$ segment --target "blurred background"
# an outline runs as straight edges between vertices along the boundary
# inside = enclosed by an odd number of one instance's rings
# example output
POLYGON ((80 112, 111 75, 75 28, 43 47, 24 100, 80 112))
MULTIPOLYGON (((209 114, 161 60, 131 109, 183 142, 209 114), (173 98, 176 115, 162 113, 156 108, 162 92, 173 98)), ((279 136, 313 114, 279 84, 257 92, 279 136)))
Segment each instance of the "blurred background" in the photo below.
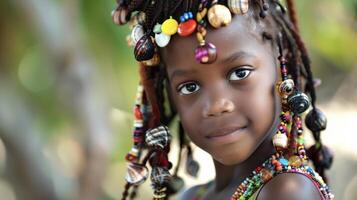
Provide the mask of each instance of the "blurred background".
MULTIPOLYGON (((120 199, 123 189, 126 164, 123 157, 131 147, 132 111, 138 80, 138 68, 131 49, 127 47, 125 36, 129 33, 128 27, 118 27, 112 22, 111 13, 116 1, 74 0, 0 0, 0 199, 8 200, 23 199, 120 199)), ((334 166, 328 171, 332 189, 337 199, 357 199, 357 103, 357 0, 322 0, 318 1, 300 0, 297 2, 300 28, 312 58, 314 75, 322 80, 322 85, 317 89, 319 107, 325 112, 328 118, 328 127, 322 136, 323 140, 335 153, 334 166)), ((198 179, 187 177, 186 187, 205 182, 214 177, 213 168, 209 156, 196 147, 194 157, 199 157, 205 167, 200 170, 198 179)), ((139 199, 146 199, 151 192, 148 180, 139 191, 139 199)), ((177 151, 177 141, 174 137, 173 152, 177 151)), ((177 158, 172 156, 174 163, 177 158)), ((305 137, 311 137, 308 132, 305 137)))

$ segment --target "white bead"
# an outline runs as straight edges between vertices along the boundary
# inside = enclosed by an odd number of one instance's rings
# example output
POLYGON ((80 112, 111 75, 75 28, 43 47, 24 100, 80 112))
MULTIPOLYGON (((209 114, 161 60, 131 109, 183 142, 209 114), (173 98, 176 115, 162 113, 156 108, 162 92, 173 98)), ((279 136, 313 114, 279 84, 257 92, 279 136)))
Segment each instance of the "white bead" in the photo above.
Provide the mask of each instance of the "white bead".
POLYGON ((155 34, 155 39, 156 43, 159 47, 163 47, 167 46, 170 41, 171 36, 167 35, 163 33, 158 33, 160 34, 155 34))

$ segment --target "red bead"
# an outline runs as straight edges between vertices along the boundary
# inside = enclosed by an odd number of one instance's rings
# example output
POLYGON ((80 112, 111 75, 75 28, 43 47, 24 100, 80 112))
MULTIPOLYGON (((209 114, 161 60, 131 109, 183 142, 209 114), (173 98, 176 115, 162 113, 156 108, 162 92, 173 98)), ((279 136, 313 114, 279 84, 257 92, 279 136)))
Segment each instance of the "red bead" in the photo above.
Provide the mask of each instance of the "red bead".
POLYGON ((178 27, 178 34, 181 36, 188 36, 194 32, 196 28, 197 24, 196 20, 190 19, 185 22, 180 23, 178 27))
POLYGON ((139 106, 135 107, 134 111, 135 119, 139 120, 143 119, 143 117, 139 107, 137 107, 139 106))

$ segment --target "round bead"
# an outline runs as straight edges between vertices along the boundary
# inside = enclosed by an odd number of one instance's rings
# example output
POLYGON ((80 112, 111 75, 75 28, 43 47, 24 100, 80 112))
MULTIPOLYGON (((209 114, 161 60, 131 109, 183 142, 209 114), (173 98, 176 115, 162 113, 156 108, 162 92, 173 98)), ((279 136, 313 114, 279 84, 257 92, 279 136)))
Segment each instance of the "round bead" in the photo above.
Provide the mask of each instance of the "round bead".
POLYGON ((156 186, 162 186, 170 181, 171 176, 169 172, 166 168, 160 167, 154 167, 151 172, 151 178, 150 176, 152 183, 156 186))
POLYGON ((171 17, 170 18, 170 19, 165 20, 162 25, 161 29, 163 33, 170 36, 175 34, 177 32, 178 26, 178 22, 176 20, 171 17))
POLYGON ((138 24, 139 25, 135 25, 131 33, 131 36, 133 44, 135 45, 141 38, 142 37, 144 36, 144 30, 142 25, 138 24))
POLYGON ((155 46, 153 42, 154 39, 151 36, 145 35, 136 43, 136 45, 134 49, 134 54, 137 61, 141 61, 148 60, 152 58, 155 52, 155 46))
POLYGON ((191 19, 188 20, 184 22, 181 22, 178 27, 178 34, 181 36, 188 36, 194 32, 197 26, 197 22, 195 20, 191 19))
POLYGON ((326 117, 320 110, 316 108, 317 109, 313 109, 306 115, 305 122, 306 126, 312 131, 315 132, 322 131, 326 129, 327 122, 327 118, 326 117))
POLYGON ((204 43, 204 44, 197 47, 195 51, 195 56, 196 60, 202 64, 207 64, 211 63, 215 61, 217 56, 217 51, 215 46, 211 43, 204 43))
POLYGON ((297 93, 291 96, 289 96, 288 101, 288 103, 291 109, 294 113, 300 114, 304 112, 309 108, 310 104, 310 103, 309 99, 307 95, 301 92, 297 92, 297 93))
POLYGON ((279 92, 282 97, 286 97, 292 93, 294 88, 294 83, 292 79, 289 79, 285 80, 279 84, 279 92))
POLYGON ((209 9, 208 14, 208 20, 211 25, 215 28, 219 28, 223 26, 226 26, 231 22, 232 18, 231 13, 227 7, 223 5, 217 4, 215 4, 209 9))
POLYGON ((166 34, 162 32, 163 33, 155 34, 155 38, 156 44, 160 47, 164 47, 168 45, 170 41, 171 36, 167 35, 166 34))
POLYGON ((241 15, 247 13, 249 8, 249 0, 228 0, 228 6, 232 13, 236 14, 240 14, 241 15))

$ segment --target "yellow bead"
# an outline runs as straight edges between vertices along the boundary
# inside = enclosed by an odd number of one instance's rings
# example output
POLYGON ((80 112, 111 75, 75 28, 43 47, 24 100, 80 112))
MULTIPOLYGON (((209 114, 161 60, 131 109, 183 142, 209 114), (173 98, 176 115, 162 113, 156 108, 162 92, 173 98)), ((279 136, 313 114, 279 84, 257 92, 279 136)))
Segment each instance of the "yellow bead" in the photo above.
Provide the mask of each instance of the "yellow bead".
POLYGON ((291 156, 289 159, 289 164, 294 167, 300 167, 302 164, 302 162, 299 156, 293 155, 295 156, 291 156))
POLYGON ((203 43, 204 42, 204 38, 202 34, 199 32, 198 31, 196 35, 197 37, 197 41, 198 39, 199 43, 203 43))
POLYGON ((171 16, 170 19, 165 20, 163 23, 161 28, 163 33, 167 35, 174 35, 177 31, 178 27, 178 23, 175 19, 174 20, 171 16))

